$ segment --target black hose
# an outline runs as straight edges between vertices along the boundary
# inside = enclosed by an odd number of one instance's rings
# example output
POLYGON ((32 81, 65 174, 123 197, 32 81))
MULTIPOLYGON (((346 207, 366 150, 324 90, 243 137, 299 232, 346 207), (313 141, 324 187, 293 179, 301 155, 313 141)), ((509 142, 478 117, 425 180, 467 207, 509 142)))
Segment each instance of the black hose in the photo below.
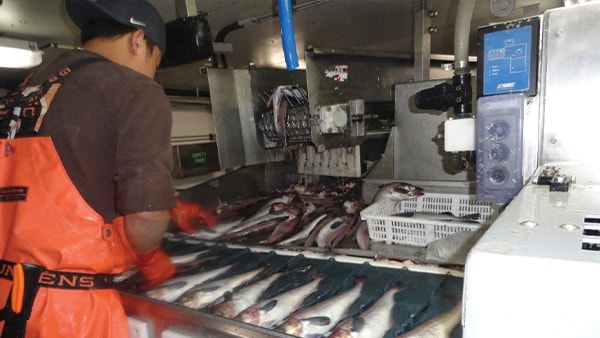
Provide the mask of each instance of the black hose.
MULTIPOLYGON (((244 27, 245 26, 240 25, 239 21, 228 25, 219 31, 216 36, 214 40, 214 42, 216 42, 220 43, 224 42, 226 35, 233 31, 238 30, 244 27)), ((218 59, 216 53, 214 53, 213 56, 213 67, 217 68, 219 66, 218 63, 218 59)), ((227 68, 226 56, 222 53, 221 57, 224 69, 225 68, 227 68)))

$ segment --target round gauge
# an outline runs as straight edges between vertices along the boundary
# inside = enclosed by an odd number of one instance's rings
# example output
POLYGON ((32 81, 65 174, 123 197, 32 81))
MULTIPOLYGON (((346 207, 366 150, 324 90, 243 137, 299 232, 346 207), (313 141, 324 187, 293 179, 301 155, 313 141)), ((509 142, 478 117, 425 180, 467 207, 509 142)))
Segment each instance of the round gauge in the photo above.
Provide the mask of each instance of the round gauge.
POLYGON ((489 153, 490 158, 495 161, 499 162, 504 161, 508 159, 510 155, 510 150, 508 146, 506 144, 502 143, 494 143, 491 147, 489 153))
POLYGON ((510 130, 510 126, 508 122, 503 120, 499 120, 494 122, 493 122, 489 128, 488 129, 488 133, 492 139, 501 139, 505 137, 509 134, 510 130))
POLYGON ((502 167, 498 167, 493 169, 489 172, 489 179, 492 184, 499 185, 503 184, 508 180, 510 175, 506 168, 502 167))

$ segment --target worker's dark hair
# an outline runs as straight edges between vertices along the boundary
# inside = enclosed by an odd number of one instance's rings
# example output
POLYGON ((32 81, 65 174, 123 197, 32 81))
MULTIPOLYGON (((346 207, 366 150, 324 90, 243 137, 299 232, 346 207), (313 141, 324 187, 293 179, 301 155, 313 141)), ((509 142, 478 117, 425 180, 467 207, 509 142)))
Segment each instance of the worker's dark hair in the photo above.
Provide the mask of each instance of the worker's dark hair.
MULTIPOLYGON (((83 26, 81 30, 80 41, 83 44, 95 38, 117 38, 126 34, 136 31, 137 28, 121 24, 112 20, 91 20, 83 26)), ((144 38, 150 52, 151 52, 156 44, 149 39, 144 38)))

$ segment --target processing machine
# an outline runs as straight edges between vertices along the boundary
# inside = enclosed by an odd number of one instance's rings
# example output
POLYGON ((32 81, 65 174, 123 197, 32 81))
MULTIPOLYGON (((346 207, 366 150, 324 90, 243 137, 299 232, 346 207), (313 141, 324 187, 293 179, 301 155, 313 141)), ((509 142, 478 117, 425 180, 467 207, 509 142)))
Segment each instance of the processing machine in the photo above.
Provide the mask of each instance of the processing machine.
MULTIPOLYGON (((592 110, 598 62, 595 55, 598 3, 590 2, 547 11, 540 15, 478 28, 478 65, 463 64, 450 81, 448 72, 427 81, 412 82, 413 61, 394 55, 313 48, 306 51, 306 70, 248 69, 207 69, 213 126, 201 147, 188 149, 184 139, 179 138, 179 175, 219 170, 220 174, 178 192, 183 197, 215 208, 219 203, 256 196, 267 190, 282 191, 298 183, 317 186, 325 179, 343 185, 356 179, 360 184, 365 207, 360 216, 369 226, 371 245, 366 249, 344 244, 337 248, 265 246, 241 242, 213 244, 175 236, 167 240, 218 251, 239 260, 297 271, 317 270, 337 286, 347 283, 346 277, 368 275, 394 282, 423 285, 410 296, 398 295, 396 300, 409 302, 394 308, 395 325, 385 336, 389 338, 450 309, 462 297, 462 324, 449 333, 454 337, 513 337, 536 336, 559 337, 590 337, 600 330, 594 315, 595 297, 585 282, 597 280, 600 247, 598 206, 599 180, 591 147, 597 119, 592 110), (426 195, 400 206, 372 200, 379 187, 391 181, 407 181, 424 188, 426 195), (422 211, 482 214, 482 223, 418 221, 389 217, 406 207, 422 211), (469 245, 457 264, 466 270, 452 268, 456 258, 442 255, 447 246, 430 247, 450 240, 469 245), (209 167, 195 171, 184 167, 193 157, 209 167)), ((193 310, 124 291, 124 303, 136 332, 162 332, 162 337, 226 336, 287 337, 286 333, 218 316, 203 310, 193 310)), ((373 284, 349 312, 358 313, 391 285, 373 284)), ((331 295, 322 289, 306 299, 305 307, 331 295)))
POLYGON ((594 138, 598 117, 594 112, 594 84, 598 82, 597 36, 598 22, 595 17, 600 10, 600 3, 587 2, 547 11, 543 15, 479 28, 477 127, 477 195, 479 199, 506 203, 505 210, 470 252, 466 265, 463 317, 464 337, 595 337, 600 329, 592 308, 597 299, 593 292, 588 292, 588 283, 597 280, 599 268, 597 218, 599 207, 597 160, 594 154, 594 138))

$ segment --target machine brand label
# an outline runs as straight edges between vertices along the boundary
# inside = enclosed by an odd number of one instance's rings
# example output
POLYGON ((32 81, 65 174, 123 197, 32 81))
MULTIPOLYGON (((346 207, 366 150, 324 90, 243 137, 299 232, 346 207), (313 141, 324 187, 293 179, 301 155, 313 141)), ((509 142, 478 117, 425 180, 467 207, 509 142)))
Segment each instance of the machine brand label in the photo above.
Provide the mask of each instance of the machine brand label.
POLYGON ((24 186, 10 186, 6 187, 0 187, 0 202, 22 201, 26 201, 28 191, 28 187, 24 186))

